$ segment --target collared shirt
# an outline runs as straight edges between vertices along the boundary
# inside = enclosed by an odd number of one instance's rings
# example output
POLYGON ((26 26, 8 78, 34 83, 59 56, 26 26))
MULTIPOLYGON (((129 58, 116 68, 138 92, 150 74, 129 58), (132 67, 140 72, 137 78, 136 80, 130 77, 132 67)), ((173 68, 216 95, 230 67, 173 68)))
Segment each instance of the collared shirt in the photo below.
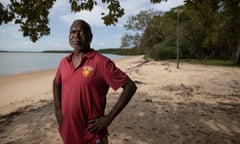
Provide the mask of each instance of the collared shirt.
POLYGON ((85 54, 79 67, 75 68, 73 66, 72 60, 73 52, 62 60, 58 68, 55 78, 55 83, 60 84, 62 89, 61 94, 61 103, 62 111, 64 119, 63 124, 59 129, 59 131, 65 144, 80 144, 84 143, 91 144, 91 143, 95 144, 96 140, 104 138, 107 136, 107 130, 103 130, 97 135, 93 134, 86 130, 88 126, 87 121, 104 115, 104 111, 106 106, 106 97, 109 87, 109 86, 115 90, 116 90, 125 84, 128 80, 128 76, 118 68, 115 65, 112 61, 99 53, 93 50, 85 54))

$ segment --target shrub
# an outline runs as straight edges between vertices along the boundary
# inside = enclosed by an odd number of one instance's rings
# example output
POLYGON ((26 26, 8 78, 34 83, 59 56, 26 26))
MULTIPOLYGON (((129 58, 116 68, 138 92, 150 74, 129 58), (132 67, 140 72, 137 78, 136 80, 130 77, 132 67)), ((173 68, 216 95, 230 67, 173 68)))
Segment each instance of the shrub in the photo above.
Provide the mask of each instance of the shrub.
POLYGON ((176 58, 176 45, 175 47, 173 46, 166 45, 165 43, 162 43, 158 44, 154 45, 154 46, 152 50, 151 49, 149 53, 150 57, 154 59, 155 60, 173 59, 176 58))

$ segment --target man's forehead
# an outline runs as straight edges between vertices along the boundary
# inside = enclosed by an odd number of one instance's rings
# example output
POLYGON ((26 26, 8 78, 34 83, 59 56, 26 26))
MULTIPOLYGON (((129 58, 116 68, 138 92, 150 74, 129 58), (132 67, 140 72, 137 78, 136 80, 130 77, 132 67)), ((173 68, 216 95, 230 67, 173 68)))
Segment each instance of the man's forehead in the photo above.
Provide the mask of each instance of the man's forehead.
POLYGON ((83 23, 81 22, 74 22, 71 26, 71 28, 80 28, 84 27, 83 23))

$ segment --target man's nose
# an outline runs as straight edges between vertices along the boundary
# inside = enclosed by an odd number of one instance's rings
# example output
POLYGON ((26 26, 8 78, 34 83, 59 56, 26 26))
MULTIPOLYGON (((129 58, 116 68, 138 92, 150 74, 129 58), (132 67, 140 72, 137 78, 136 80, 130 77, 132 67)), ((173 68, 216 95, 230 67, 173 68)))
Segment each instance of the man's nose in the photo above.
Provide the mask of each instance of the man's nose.
POLYGON ((75 32, 74 35, 74 37, 81 38, 81 32, 75 32))

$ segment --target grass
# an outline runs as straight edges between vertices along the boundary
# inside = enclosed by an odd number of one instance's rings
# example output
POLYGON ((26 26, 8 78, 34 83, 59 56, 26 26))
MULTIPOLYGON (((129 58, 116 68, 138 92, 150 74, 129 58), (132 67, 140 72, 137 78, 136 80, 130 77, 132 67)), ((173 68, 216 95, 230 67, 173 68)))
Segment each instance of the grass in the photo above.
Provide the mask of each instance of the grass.
MULTIPOLYGON (((212 59, 205 60, 197 59, 181 59, 180 62, 187 62, 193 64, 201 64, 206 65, 221 66, 233 66, 240 67, 239 63, 238 65, 233 62, 234 61, 228 60, 212 59)), ((173 61, 177 61, 175 60, 170 60, 173 61)))
POLYGON ((137 50, 132 48, 133 49, 125 49, 115 48, 117 49, 111 48, 113 49, 102 49, 98 50, 99 52, 107 54, 111 54, 126 55, 139 55, 138 51, 137 50))

